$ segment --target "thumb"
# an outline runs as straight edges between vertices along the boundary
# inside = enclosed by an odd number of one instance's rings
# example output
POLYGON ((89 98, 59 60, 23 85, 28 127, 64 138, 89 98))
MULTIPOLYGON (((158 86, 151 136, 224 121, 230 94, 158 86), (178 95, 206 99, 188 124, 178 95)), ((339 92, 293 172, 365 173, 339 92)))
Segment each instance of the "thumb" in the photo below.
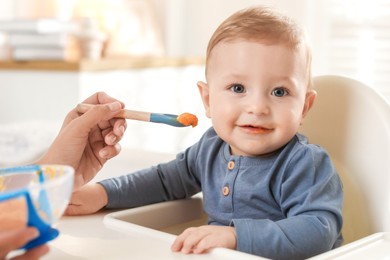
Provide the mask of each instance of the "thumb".
POLYGON ((69 204, 71 205, 68 205, 64 213, 64 215, 69 216, 77 215, 81 215, 88 214, 83 212, 84 211, 83 207, 77 206, 79 205, 75 205, 69 204))
POLYGON ((88 202, 90 203, 78 204, 68 204, 68 205, 64 213, 64 215, 68 216, 87 215, 95 213, 101 209, 103 207, 101 207, 97 205, 92 202, 88 202))
POLYGON ((122 107, 121 103, 117 101, 114 102, 100 105, 95 105, 91 106, 91 108, 78 118, 81 121, 83 121, 83 124, 90 127, 95 125, 103 120, 107 120, 111 119, 117 115, 120 111, 122 107))

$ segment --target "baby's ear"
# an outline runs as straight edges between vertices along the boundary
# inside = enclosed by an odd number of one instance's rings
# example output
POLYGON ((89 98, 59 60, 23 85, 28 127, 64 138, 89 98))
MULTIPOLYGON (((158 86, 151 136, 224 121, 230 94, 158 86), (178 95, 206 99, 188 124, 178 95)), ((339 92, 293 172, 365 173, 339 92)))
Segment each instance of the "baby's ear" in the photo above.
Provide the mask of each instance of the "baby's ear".
POLYGON ((210 100, 209 93, 209 88, 208 84, 200 81, 196 83, 197 84, 201 97, 205 110, 206 115, 209 119, 210 117, 210 109, 209 98, 210 100))
POLYGON ((302 115, 302 119, 305 118, 305 117, 310 109, 311 109, 314 103, 315 99, 317 95, 317 92, 314 90, 308 90, 306 94, 304 107, 303 108, 302 115))

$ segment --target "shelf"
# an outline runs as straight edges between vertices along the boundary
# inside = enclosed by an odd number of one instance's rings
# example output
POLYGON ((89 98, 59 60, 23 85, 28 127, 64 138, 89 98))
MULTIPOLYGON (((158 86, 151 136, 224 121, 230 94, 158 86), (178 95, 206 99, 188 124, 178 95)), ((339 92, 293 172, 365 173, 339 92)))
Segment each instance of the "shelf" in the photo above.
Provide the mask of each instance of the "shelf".
POLYGON ((38 70, 61 71, 104 71, 111 70, 134 69, 154 67, 176 67, 192 65, 204 65, 205 61, 203 57, 189 57, 183 58, 161 57, 136 57, 132 58, 112 59, 90 60, 82 60, 73 62, 57 61, 0 61, 0 70, 38 70))

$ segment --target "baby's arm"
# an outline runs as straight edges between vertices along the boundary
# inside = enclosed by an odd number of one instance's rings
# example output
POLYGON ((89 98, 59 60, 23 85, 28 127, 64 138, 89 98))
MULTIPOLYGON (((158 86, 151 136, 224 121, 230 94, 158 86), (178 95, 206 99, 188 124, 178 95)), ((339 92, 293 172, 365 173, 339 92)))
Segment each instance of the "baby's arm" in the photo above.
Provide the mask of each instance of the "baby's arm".
POLYGON ((85 185, 73 193, 71 199, 70 203, 66 211, 66 215, 82 215, 95 213, 104 207, 113 209, 126 208, 131 208, 169 200, 182 199, 193 195, 200 191, 199 184, 189 171, 187 174, 184 169, 188 169, 185 155, 183 160, 176 160, 148 168, 142 169, 136 172, 114 178, 104 180, 98 183, 85 185))
POLYGON ((103 186, 97 183, 89 184, 82 187, 73 193, 69 204, 66 210, 65 215, 82 215, 95 213, 107 205, 108 197, 106 192, 103 186))
POLYGON ((198 254, 206 252, 210 249, 218 247, 222 247, 232 249, 236 249, 236 235, 234 227, 219 226, 205 225, 206 226, 195 227, 186 229, 183 233, 178 236, 171 247, 171 250, 175 252, 181 252, 186 254, 193 253, 198 254))

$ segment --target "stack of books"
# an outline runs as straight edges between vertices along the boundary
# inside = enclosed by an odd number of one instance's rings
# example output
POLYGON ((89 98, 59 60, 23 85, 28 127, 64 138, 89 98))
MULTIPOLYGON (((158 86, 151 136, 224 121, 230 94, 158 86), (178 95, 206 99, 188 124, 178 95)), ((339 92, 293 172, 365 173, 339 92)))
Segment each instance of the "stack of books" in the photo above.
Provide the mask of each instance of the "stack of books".
POLYGON ((54 19, 35 19, 33 20, 4 20, 0 21, 0 32, 6 33, 8 40, 8 45, 11 51, 11 55, 12 59, 19 61, 44 60, 58 60, 65 61, 78 59, 80 55, 77 40, 73 35, 79 30, 78 25, 74 23, 61 21, 54 19))

